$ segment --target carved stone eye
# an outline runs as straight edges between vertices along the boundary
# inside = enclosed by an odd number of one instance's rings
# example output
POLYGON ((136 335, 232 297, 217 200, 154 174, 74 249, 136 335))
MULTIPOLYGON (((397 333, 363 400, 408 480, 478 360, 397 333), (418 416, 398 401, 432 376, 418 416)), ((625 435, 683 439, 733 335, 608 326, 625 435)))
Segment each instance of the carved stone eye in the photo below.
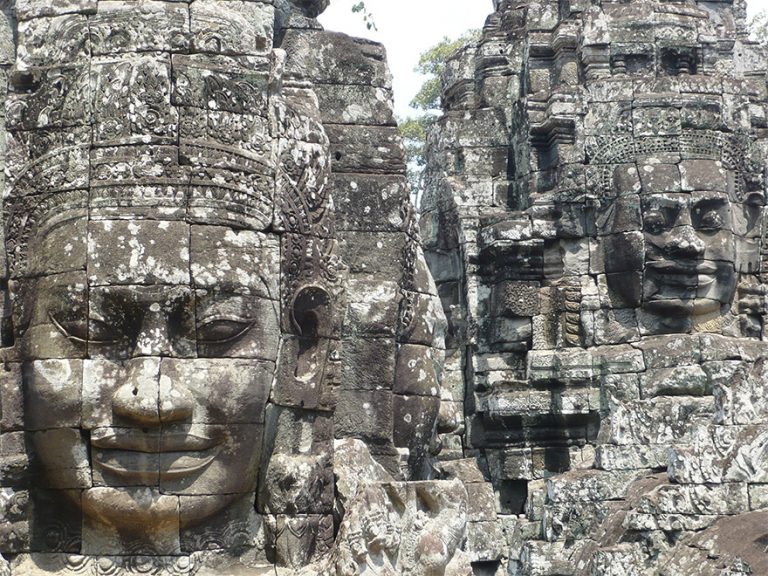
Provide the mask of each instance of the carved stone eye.
POLYGON ((68 339, 75 342, 85 344, 88 339, 88 322, 84 319, 76 318, 72 319, 63 317, 58 317, 52 313, 49 313, 49 318, 56 328, 68 339))
POLYGON ((116 344, 120 340, 111 326, 102 320, 91 318, 87 320, 83 318, 71 318, 57 317, 53 313, 49 313, 49 318, 54 325, 65 337, 74 342, 83 344, 88 343, 98 345, 116 344))
POLYGON ((698 228, 704 230, 710 230, 714 231, 722 229, 724 225, 724 220, 722 215, 718 211, 713 209, 705 212, 700 218, 698 228))
POLYGON ((666 218, 662 212, 657 210, 653 210, 644 215, 644 226, 647 231, 652 234, 660 234, 666 227, 667 223, 666 218))
POLYGON ((235 341, 251 329, 254 324, 253 321, 240 318, 224 317, 213 317, 199 324, 197 329, 198 339, 201 343, 216 344, 223 344, 235 341))

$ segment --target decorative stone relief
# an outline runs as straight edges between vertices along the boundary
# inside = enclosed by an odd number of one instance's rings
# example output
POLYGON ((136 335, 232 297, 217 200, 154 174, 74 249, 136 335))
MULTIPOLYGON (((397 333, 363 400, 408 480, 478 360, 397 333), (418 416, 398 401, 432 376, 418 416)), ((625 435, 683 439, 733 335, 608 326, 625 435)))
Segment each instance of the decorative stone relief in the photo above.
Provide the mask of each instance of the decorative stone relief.
POLYGON ((445 373, 466 416, 463 455, 474 457, 490 479, 509 542, 497 570, 526 575, 723 574, 765 571, 765 529, 756 524, 765 505, 760 496, 764 473, 765 419, 761 407, 765 388, 765 281, 766 55, 763 47, 748 39, 743 2, 520 2, 496 0, 480 39, 449 59, 443 85, 444 115, 429 136, 421 226, 426 255, 449 321, 445 373))
POLYGON ((393 119, 389 78, 382 46, 323 31, 315 18, 329 2, 269 0, 119 1, 20 0, 3 7, 0 35, 3 98, 3 289, 0 400, 0 574, 219 574, 350 573, 349 553, 360 568, 385 558, 393 572, 467 574, 463 539, 469 498, 461 480, 433 480, 445 321, 423 254, 406 184, 404 154, 393 119), (344 464, 333 447, 353 440, 380 475, 362 476, 344 505, 335 487, 344 464), (397 534, 382 552, 370 530, 397 534), (368 501, 390 514, 375 519, 364 507, 368 501), (363 550, 356 535, 361 522, 368 526, 363 550))

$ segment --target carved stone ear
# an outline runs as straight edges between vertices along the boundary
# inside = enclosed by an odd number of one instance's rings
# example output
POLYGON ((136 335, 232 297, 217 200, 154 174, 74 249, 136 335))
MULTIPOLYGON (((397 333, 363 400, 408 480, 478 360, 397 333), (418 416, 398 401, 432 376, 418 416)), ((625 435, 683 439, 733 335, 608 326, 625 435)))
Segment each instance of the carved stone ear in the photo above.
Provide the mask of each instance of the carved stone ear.
POLYGON ((293 326, 300 337, 310 339, 329 337, 333 331, 332 306, 330 294, 324 288, 317 286, 305 286, 295 296, 291 305, 291 318, 293 326))
POLYGON ((326 363, 330 336, 333 331, 331 297, 325 289, 317 286, 309 286, 301 289, 294 298, 291 307, 291 318, 293 326, 299 338, 298 355, 296 360, 294 376, 301 381, 318 385, 322 379, 326 363))

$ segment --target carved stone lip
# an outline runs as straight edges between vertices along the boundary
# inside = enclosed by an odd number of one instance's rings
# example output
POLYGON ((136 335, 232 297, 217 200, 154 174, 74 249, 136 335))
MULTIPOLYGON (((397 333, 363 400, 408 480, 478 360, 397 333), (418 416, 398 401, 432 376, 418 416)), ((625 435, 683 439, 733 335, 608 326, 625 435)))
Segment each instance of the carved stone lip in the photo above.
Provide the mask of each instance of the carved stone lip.
POLYGON ((138 432, 130 433, 115 434, 91 438, 91 446, 105 450, 115 450, 131 452, 156 453, 193 452, 206 451, 220 443, 215 439, 207 437, 181 433, 163 434, 138 432))
POLYGON ((648 261, 647 267, 658 283, 668 285, 696 289, 705 288, 712 284, 716 279, 717 268, 716 264, 710 261, 701 261, 688 263, 684 262, 664 261, 648 261))
POLYGON ((207 467, 218 455, 220 451, 220 446, 213 447, 215 448, 200 452, 166 452, 161 456, 160 465, 160 471, 159 475, 161 480, 175 480, 187 477, 196 473, 207 467))
POLYGON ((222 448, 223 439, 180 432, 147 431, 123 429, 105 431, 104 435, 92 434, 91 440, 93 465, 104 472, 135 482, 151 482, 157 480, 175 480, 191 476, 207 467, 218 455, 222 448))
POLYGON ((695 261, 691 262, 662 260, 651 260, 646 262, 646 266, 655 272, 667 275, 685 275, 689 276, 700 275, 714 275, 717 271, 717 265, 711 261, 695 261))
POLYGON ((207 467, 218 455, 221 446, 215 446, 209 449, 200 451, 189 450, 177 451, 166 451, 158 453, 151 453, 128 450, 105 450, 93 455, 93 464, 103 471, 122 478, 151 483, 159 476, 159 480, 176 480, 193 475, 207 467))

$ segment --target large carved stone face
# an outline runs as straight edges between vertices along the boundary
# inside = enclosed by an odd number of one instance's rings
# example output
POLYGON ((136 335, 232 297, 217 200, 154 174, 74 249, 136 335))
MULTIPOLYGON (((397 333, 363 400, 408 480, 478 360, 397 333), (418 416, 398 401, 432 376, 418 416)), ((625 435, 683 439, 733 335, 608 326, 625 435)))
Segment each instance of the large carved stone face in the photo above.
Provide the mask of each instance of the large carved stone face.
POLYGON ((154 532, 154 551, 166 553, 178 551, 178 534, 255 490, 261 451, 265 406, 275 370, 279 338, 278 315, 279 241, 277 235, 174 221, 134 220, 71 220, 39 238, 31 250, 46 248, 46 260, 63 266, 85 257, 85 267, 22 281, 22 322, 28 326, 21 340, 28 424, 36 432, 33 445, 52 487, 66 489, 81 501, 86 522, 106 524, 123 540, 127 532, 154 532))
POLYGON ((605 265, 608 285, 619 297, 623 306, 640 308, 659 320, 659 328, 678 329, 684 323, 706 321, 725 313, 733 299, 739 271, 748 269, 751 254, 739 254, 740 248, 748 245, 755 228, 759 206, 748 201, 738 202, 733 199, 733 179, 718 160, 699 159, 684 161, 678 164, 646 163, 619 166, 614 173, 614 189, 617 196, 611 203, 603 228, 605 265))
POLYGON ((642 304, 644 309, 658 314, 685 315, 697 316, 720 311, 721 306, 730 304, 736 284, 735 261, 735 244, 730 202, 726 194, 719 192, 694 192, 688 193, 654 194, 642 195, 640 204, 643 216, 643 234, 645 242, 645 265, 642 290, 642 304))

